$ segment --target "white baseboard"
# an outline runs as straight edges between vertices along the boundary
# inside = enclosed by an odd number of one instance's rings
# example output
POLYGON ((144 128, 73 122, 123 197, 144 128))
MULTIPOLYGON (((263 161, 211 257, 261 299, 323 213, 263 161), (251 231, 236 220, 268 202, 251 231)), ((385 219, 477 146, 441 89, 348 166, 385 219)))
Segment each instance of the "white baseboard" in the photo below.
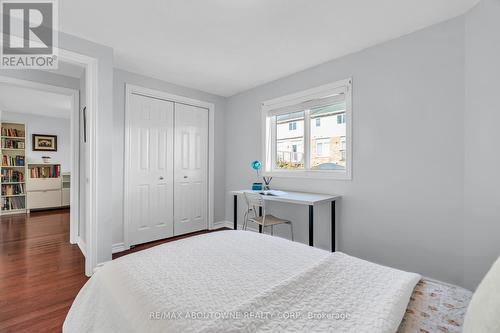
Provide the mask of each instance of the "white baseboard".
POLYGON ((469 290, 467 288, 461 287, 461 286, 446 282, 436 279, 424 276, 421 277, 432 282, 439 283, 437 284, 442 284, 447 286, 452 287, 463 289, 469 290))
POLYGON ((122 241, 121 243, 117 243, 112 245, 112 252, 113 254, 119 252, 121 252, 127 250, 127 249, 122 241))
POLYGON ((78 246, 80 250, 84 257, 86 257, 86 243, 79 237, 77 237, 77 241, 76 243, 78 246))
MULTIPOLYGON (((222 228, 226 228, 233 229, 234 225, 232 221, 231 221, 221 220, 223 221, 214 222, 212 230, 220 229, 222 228)), ((123 242, 119 243, 116 243, 112 245, 112 254, 128 250, 125 246, 123 242)), ((248 227, 247 230, 253 231, 257 231, 258 233, 258 228, 248 227)))
POLYGON ((259 230, 257 226, 253 227, 255 226, 247 226, 246 230, 248 231, 259 232, 259 230))
POLYGON ((226 228, 233 229, 233 222, 229 221, 227 221, 223 220, 223 221, 214 222, 213 228, 212 230, 223 228, 226 228))
MULTIPOLYGON (((234 228, 234 223, 231 221, 219 221, 215 223, 214 222, 214 227, 213 229, 227 228, 232 229, 234 228)), ((258 226, 254 225, 256 226, 249 225, 248 227, 247 225, 247 230, 250 231, 258 232, 258 226)), ((238 224, 238 228, 241 228, 241 224, 238 224)))
POLYGON ((103 267, 106 262, 102 263, 100 263, 95 266, 97 267, 94 267, 93 272, 94 273, 101 267, 103 267))

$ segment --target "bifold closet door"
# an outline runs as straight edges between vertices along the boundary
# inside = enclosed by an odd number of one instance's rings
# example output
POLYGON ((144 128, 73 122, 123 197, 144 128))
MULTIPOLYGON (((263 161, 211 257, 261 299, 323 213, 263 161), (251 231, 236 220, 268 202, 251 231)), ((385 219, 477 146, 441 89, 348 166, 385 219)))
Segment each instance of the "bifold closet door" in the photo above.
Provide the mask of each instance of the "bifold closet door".
POLYGON ((128 176, 129 198, 126 203, 129 217, 129 237, 130 245, 148 242, 173 236, 173 171, 174 165, 173 161, 174 151, 174 102, 133 94, 130 96, 129 125, 129 157, 128 176))
POLYGON ((177 103, 175 103, 175 154, 174 161, 175 165, 174 174, 174 234, 179 235, 200 230, 207 229, 207 220, 208 180, 207 176, 208 166, 208 110, 203 108, 177 103))

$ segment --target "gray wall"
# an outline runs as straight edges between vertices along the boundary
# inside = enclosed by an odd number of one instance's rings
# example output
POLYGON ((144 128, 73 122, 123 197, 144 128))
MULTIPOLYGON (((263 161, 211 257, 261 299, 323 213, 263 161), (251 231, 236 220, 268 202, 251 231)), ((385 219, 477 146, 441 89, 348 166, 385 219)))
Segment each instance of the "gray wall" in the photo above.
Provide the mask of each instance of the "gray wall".
POLYGON ((96 149, 96 178, 95 199, 96 203, 95 210, 95 219, 97 228, 93 232, 96 238, 95 253, 97 263, 102 263, 111 260, 112 207, 112 183, 111 179, 112 171, 110 167, 112 164, 112 160, 113 98, 113 49, 102 45, 91 42, 75 36, 63 33, 59 33, 59 47, 67 50, 97 59, 98 63, 98 72, 97 76, 98 84, 97 98, 98 108, 96 123, 95 143, 96 149))
POLYGON ((1 121, 9 121, 23 123, 26 125, 26 154, 27 162, 41 162, 41 156, 50 156, 53 163, 60 163, 61 165, 62 172, 71 172, 71 121, 70 119, 50 117, 25 113, 11 112, 3 110, 1 121), (32 134, 39 133, 46 134, 57 135, 57 152, 41 151, 32 151, 32 134))
POLYGON ((500 254, 500 135, 499 125, 500 119, 500 0, 483 0, 478 6, 467 15, 466 26, 466 88, 465 137, 465 279, 464 284, 470 288, 475 288, 493 262, 500 254))
MULTIPOLYGON (((337 219, 338 246, 341 251, 369 260, 458 284, 463 284, 463 221, 462 217, 464 164, 463 136, 464 132, 464 18, 460 17, 412 34, 321 65, 259 87, 229 98, 226 115, 226 190, 249 188, 255 177, 249 162, 261 158, 260 143, 260 102, 349 77, 353 77, 353 181, 305 179, 274 179, 272 185, 277 188, 314 192, 337 193, 344 196, 338 206, 337 219)), ((304 244, 307 240, 307 209, 286 205, 272 204, 272 213, 293 220, 296 238, 304 244)), ((315 233, 316 245, 329 250, 329 211, 326 205, 315 209, 316 224, 315 233)), ((232 197, 226 195, 226 219, 232 221, 232 197)), ((289 237, 287 227, 280 230, 282 236, 289 237)))
MULTIPOLYGON (((59 33, 59 48, 89 56, 98 60, 98 89, 97 94, 98 104, 96 138, 96 199, 95 216, 97 228, 94 232, 96 236, 96 252, 97 264, 111 260, 111 233, 112 229, 111 206, 112 189, 111 172, 112 130, 113 126, 112 119, 113 113, 112 109, 113 99, 113 52, 112 48, 97 44, 69 34, 59 33)), ((55 74, 42 71, 1 70, 0 75, 4 75, 58 86, 80 89, 80 80, 65 77, 55 74)), ((80 230, 81 235, 85 236, 85 230, 80 230)))
POLYGON ((80 89, 80 84, 79 79, 45 71, 37 70, 22 70, 4 69, 0 69, 0 75, 14 78, 24 80, 50 85, 67 88, 76 89, 76 90, 80 89))
POLYGON ((225 102, 225 98, 158 80, 121 70, 114 69, 114 115, 113 120, 114 124, 113 137, 113 173, 112 177, 113 185, 113 244, 118 244, 123 242, 123 206, 124 148, 125 122, 124 118, 125 112, 125 84, 128 83, 151 89, 162 91, 208 102, 215 104, 215 190, 214 204, 215 206, 214 217, 214 222, 223 221, 224 217, 225 185, 225 158, 224 154, 225 138, 224 134, 225 102))

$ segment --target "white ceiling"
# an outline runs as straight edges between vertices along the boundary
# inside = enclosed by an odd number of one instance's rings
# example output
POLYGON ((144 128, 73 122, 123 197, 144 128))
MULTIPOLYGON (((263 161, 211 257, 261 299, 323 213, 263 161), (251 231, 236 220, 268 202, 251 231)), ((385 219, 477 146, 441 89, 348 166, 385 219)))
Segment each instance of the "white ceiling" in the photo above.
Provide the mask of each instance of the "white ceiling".
POLYGON ((114 48, 116 67, 220 95, 228 96, 327 61, 409 33, 459 15, 471 8, 479 0, 230 0, 144 0, 140 1, 108 0, 65 0, 59 2, 61 30, 114 48))
POLYGON ((64 95, 23 87, 8 84, 0 83, 0 110, 4 111, 24 113, 61 118, 71 118, 71 113, 72 97, 64 95))

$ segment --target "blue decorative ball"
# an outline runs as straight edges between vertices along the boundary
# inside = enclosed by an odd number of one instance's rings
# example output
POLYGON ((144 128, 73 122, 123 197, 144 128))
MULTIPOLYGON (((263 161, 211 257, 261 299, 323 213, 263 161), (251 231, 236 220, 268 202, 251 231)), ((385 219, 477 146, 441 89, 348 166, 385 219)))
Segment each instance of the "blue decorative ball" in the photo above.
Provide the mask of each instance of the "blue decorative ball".
POLYGON ((251 167, 255 170, 260 170, 262 166, 262 163, 260 161, 256 160, 255 162, 254 160, 251 164, 251 167))

